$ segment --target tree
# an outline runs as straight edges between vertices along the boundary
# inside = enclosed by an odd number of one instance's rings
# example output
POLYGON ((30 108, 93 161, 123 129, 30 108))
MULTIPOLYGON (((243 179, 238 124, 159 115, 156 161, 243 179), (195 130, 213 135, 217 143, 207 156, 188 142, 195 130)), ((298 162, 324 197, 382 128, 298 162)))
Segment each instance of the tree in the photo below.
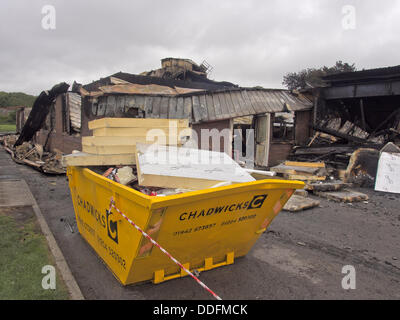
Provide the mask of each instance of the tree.
POLYGON ((322 77, 333 74, 336 74, 346 72, 353 72, 357 70, 354 63, 352 64, 344 63, 341 61, 337 61, 335 65, 331 67, 324 66, 318 69, 312 68, 304 69, 298 72, 292 72, 288 73, 284 76, 282 84, 290 90, 296 90, 305 88, 308 86, 316 87, 314 86, 320 86, 323 84, 322 77))
POLYGON ((36 98, 35 96, 34 96, 19 92, 15 92, 9 93, 0 91, 0 107, 19 106, 32 107, 33 104, 36 98))

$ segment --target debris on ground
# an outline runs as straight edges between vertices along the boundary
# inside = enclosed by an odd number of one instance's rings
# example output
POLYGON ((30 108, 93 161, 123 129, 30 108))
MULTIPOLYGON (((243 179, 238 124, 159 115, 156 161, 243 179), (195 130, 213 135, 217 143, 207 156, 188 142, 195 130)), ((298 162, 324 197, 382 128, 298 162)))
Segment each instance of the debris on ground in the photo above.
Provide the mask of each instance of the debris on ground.
POLYGON ((10 154, 12 158, 16 163, 29 165, 39 171, 48 174, 65 174, 66 171, 61 162, 62 158, 62 152, 55 150, 57 152, 45 152, 42 145, 36 144, 32 144, 28 142, 24 142, 20 145, 13 147, 19 136, 14 135, 10 135, 8 136, 2 137, 1 141, 4 146, 6 151, 10 154))
POLYGON ((359 192, 347 189, 346 190, 336 191, 331 191, 325 192, 319 191, 315 191, 314 194, 320 197, 337 202, 343 202, 347 203, 360 202, 369 200, 369 198, 366 194, 359 192))
POLYGON ((282 176, 287 179, 291 180, 314 181, 325 181, 327 177, 328 173, 325 166, 325 163, 321 162, 320 163, 300 162, 295 162, 287 161, 283 163, 270 169, 271 171, 276 173, 282 176))
POLYGON ((306 197, 297 195, 293 195, 288 201, 284 207, 283 210, 291 212, 297 212, 312 208, 317 207, 320 205, 320 201, 316 200, 306 197))
POLYGON ((350 159, 348 167, 345 174, 345 181, 356 185, 362 187, 366 187, 373 188, 375 184, 375 180, 379 158, 379 151, 374 149, 360 148, 353 153, 350 159))
POLYGON ((305 190, 315 192, 337 191, 344 189, 345 187, 349 185, 341 181, 331 181, 333 182, 315 183, 310 183, 306 184, 305 189, 305 190))

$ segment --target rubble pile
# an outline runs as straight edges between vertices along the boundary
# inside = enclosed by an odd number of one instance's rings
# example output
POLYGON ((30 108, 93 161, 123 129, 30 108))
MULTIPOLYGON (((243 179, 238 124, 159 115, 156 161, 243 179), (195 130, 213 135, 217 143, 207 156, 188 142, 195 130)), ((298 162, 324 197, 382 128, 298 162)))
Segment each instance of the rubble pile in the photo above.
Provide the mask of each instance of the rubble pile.
POLYGON ((2 137, 1 142, 4 146, 6 151, 10 153, 12 158, 16 163, 29 165, 30 166, 41 172, 49 174, 65 174, 66 171, 61 162, 62 158, 62 152, 45 152, 42 145, 38 144, 33 144, 28 142, 24 142, 20 145, 14 147, 15 142, 17 141, 18 137, 17 135, 10 135, 8 136, 2 137))

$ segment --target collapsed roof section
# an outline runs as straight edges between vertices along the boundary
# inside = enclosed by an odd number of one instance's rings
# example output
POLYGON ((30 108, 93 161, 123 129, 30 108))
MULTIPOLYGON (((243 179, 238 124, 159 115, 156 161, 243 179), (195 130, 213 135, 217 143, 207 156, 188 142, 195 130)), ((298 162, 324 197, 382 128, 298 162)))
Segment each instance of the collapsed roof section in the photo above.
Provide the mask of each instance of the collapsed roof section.
POLYGON ((92 109, 96 116, 114 116, 115 113, 123 113, 127 108, 131 108, 141 110, 146 118, 183 119, 188 119, 194 123, 215 121, 235 118, 250 115, 270 113, 308 110, 312 108, 312 103, 307 99, 300 95, 295 95, 285 90, 241 88, 211 91, 203 91, 169 94, 156 94, 152 92, 149 94, 137 91, 137 86, 133 84, 132 88, 115 85, 112 92, 103 94, 92 100, 93 105, 92 109), (123 93, 119 90, 130 88, 123 93))
POLYGON ((207 71, 210 67, 205 63, 200 66, 188 59, 167 58, 162 60, 162 68, 155 71, 147 72, 137 75, 120 72, 83 86, 75 83, 72 90, 81 94, 82 97, 90 99, 95 116, 115 116, 122 113, 131 108, 141 110, 144 117, 153 118, 187 118, 194 123, 222 120, 251 115, 280 112, 308 110, 312 108, 312 102, 301 94, 295 94, 287 90, 276 89, 242 88, 229 82, 217 82, 207 78, 207 71), (186 72, 192 71, 198 75, 189 81, 179 79, 178 74, 182 70, 186 72))

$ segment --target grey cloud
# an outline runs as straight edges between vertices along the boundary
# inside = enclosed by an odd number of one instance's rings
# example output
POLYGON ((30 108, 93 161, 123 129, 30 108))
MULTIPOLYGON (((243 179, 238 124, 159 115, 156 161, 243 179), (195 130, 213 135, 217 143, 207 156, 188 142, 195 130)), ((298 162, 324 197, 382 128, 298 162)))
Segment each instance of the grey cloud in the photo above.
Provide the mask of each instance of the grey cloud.
POLYGON ((281 87, 282 78, 285 73, 311 67, 334 64, 337 59, 356 63, 358 68, 368 68, 399 64, 397 58, 400 39, 398 38, 400 6, 397 0, 386 0, 384 5, 378 0, 313 0, 295 1, 291 0, 211 1, 185 1, 181 0, 161 1, 117 1, 89 0, 85 1, 27 0, 2 0, 0 4, 0 39, 1 43, 0 60, 0 91, 23 91, 36 94, 60 81, 86 83, 118 71, 137 73, 159 67, 161 58, 168 56, 188 57, 200 63, 204 58, 215 68, 211 78, 230 81, 245 86, 281 87), (41 28, 41 9, 46 3, 56 7, 57 30, 47 31, 41 28), (357 29, 345 31, 342 27, 342 7, 347 4, 354 5, 357 11, 357 29))

